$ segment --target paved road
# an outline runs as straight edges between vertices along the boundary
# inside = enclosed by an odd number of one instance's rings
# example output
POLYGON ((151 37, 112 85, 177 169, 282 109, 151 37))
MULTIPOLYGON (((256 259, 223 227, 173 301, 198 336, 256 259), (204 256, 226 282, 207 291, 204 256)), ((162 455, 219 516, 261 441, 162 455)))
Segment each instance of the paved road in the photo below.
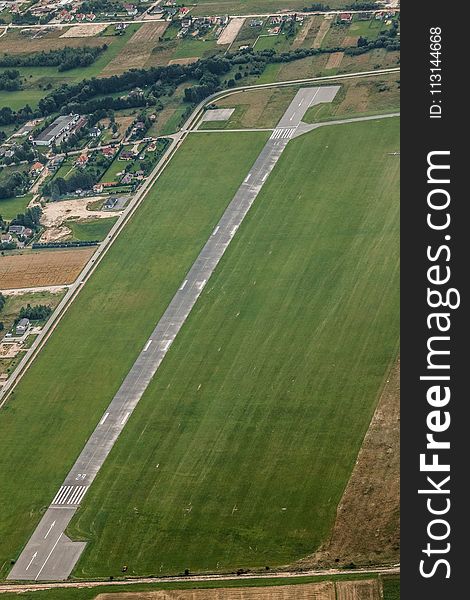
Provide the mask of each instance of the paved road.
POLYGON ((312 105, 333 100, 340 86, 318 87, 299 90, 230 203, 169 305, 82 451, 9 575, 8 579, 21 580, 63 580, 69 576, 86 544, 71 542, 64 532, 113 446, 161 363, 224 253, 289 141, 294 135, 307 109, 312 105))

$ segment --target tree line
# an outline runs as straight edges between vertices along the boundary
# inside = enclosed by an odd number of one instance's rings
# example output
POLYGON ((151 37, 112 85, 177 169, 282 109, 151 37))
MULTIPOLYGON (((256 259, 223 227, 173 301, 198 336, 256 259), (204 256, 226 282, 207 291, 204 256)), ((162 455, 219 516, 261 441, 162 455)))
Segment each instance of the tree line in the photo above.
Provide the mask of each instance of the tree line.
POLYGON ((11 91, 16 91, 21 89, 21 83, 20 72, 16 70, 10 69, 0 73, 0 90, 11 91))
POLYGON ((3 54, 0 58, 0 67, 46 67, 57 66, 59 71, 66 71, 71 69, 89 66, 108 48, 108 44, 104 44, 96 47, 88 47, 88 46, 76 48, 66 47, 58 49, 27 54, 3 54))
POLYGON ((37 305, 33 306, 28 303, 26 307, 21 307, 19 314, 15 321, 16 325, 21 319, 26 318, 32 321, 46 320, 50 316, 52 312, 52 308, 47 305, 37 305))

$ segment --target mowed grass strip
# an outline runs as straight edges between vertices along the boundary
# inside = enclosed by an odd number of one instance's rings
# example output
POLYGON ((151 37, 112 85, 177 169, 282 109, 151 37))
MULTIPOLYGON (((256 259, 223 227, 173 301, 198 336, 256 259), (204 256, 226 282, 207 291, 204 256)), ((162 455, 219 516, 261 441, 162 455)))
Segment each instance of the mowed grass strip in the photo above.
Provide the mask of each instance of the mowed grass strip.
POLYGON ((43 509, 51 500, 136 358, 194 260, 267 140, 266 133, 248 133, 235 138, 230 134, 191 136, 184 144, 100 265, 15 391, 0 416, 0 574, 4 576, 10 568, 10 560, 16 558, 39 520, 43 509))
MULTIPOLYGON (((347 483, 391 362, 396 354, 398 338, 398 195, 399 159, 387 154, 399 148, 399 120, 391 120, 326 127, 291 141, 203 293, 71 524, 69 534, 90 542, 74 574, 79 577, 118 575, 125 564, 129 574, 165 574, 179 572, 273 566, 287 563, 313 552, 329 535, 340 498, 347 483)), ((213 172, 214 181, 227 174, 213 172)))

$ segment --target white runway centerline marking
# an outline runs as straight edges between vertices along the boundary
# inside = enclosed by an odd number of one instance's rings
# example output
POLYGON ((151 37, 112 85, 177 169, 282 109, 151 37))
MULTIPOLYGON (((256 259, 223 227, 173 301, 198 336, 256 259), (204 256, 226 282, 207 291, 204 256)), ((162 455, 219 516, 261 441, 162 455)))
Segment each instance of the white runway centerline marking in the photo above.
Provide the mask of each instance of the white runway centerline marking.
POLYGON ((99 425, 103 425, 108 417, 109 416, 109 412, 107 412, 102 418, 99 424, 99 425))
POLYGON ((36 557, 38 553, 37 550, 33 555, 31 559, 26 568, 27 571, 30 567, 32 563, 36 557))
POLYGON ((38 579, 46 564, 50 557, 54 551, 59 541, 62 536, 62 532, 59 536, 59 537, 48 555, 41 568, 35 578, 36 580, 38 579))
POLYGON ((149 348, 152 343, 153 340, 148 340, 148 341, 145 346, 143 350, 143 352, 146 352, 149 348))
POLYGON ((44 535, 44 539, 47 539, 48 536, 51 531, 55 525, 56 521, 54 521, 50 526, 45 536, 44 535))

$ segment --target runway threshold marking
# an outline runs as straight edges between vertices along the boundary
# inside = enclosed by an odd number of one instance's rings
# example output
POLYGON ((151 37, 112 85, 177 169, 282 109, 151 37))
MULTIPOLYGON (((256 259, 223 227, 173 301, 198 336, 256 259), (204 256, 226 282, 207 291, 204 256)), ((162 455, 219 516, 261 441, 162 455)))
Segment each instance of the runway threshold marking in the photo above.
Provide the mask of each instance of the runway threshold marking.
POLYGON ((85 485, 79 486, 67 485, 69 486, 61 486, 61 487, 50 505, 78 505, 81 501, 87 490, 89 486, 85 485))

